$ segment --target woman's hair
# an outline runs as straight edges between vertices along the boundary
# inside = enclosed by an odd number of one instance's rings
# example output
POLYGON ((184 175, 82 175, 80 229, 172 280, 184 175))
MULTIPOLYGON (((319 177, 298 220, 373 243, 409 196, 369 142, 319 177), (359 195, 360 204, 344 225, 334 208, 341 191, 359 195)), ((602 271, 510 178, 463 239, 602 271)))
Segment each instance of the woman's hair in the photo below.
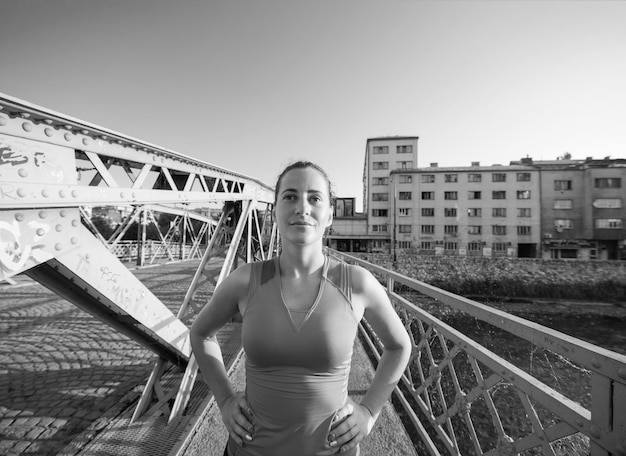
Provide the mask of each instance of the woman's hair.
POLYGON ((331 187, 331 183, 329 178, 326 172, 318 165, 309 161, 298 161, 289 165, 282 171, 277 180, 275 188, 275 199, 274 204, 276 207, 277 197, 279 191, 282 179, 289 171, 296 169, 302 169, 311 168, 315 170, 321 174, 325 179, 328 185, 328 189, 329 201, 330 205, 334 205, 334 196, 331 187))

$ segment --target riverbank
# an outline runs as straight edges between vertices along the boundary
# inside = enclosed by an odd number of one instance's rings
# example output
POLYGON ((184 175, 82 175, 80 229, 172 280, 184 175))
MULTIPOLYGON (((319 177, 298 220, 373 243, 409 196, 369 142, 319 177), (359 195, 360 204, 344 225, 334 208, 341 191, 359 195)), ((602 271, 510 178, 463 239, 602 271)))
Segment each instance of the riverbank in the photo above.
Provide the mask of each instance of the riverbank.
POLYGON ((385 254, 353 254, 357 257, 459 295, 470 297, 480 297, 480 300, 495 301, 505 299, 560 300, 615 303, 626 305, 626 262, 616 261, 547 260, 537 259, 466 257, 440 256, 425 256, 406 254, 398 254, 395 264, 391 255, 385 254))

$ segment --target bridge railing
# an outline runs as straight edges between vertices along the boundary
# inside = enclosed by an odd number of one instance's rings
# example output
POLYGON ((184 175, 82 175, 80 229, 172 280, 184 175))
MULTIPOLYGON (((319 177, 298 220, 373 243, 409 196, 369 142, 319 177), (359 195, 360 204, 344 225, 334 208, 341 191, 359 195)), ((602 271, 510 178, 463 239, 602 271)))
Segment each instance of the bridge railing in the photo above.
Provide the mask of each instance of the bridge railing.
MULTIPOLYGON (((343 253, 331 251, 332 255, 343 261, 360 265, 374 273, 386 288, 414 343, 411 361, 396 392, 425 455, 583 455, 602 456, 626 454, 626 356, 596 346, 546 327, 451 293, 343 253), (462 324, 462 331, 435 315, 448 315, 462 324), (427 302, 437 312, 429 312, 423 308, 427 302), (506 340, 515 353, 503 349, 506 340)), ((375 357, 380 357, 381 344, 365 322, 361 330, 375 357)))

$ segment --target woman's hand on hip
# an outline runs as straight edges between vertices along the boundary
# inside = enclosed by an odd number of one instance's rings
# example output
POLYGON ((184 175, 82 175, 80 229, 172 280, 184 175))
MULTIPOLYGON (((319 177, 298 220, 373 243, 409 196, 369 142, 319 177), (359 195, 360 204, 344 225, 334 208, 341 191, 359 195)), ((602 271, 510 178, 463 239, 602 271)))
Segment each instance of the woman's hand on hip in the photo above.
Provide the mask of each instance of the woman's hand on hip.
POLYGON ((331 448, 335 449, 337 453, 344 453, 356 447, 371 431, 374 425, 375 420, 368 408, 349 400, 347 404, 337 411, 332 423, 328 438, 328 443, 331 448))
POLYGON ((254 431, 252 410, 249 405, 244 393, 240 392, 230 396, 221 404, 220 409, 223 421, 230 436, 235 440, 237 444, 241 446, 247 441, 252 441, 254 431))

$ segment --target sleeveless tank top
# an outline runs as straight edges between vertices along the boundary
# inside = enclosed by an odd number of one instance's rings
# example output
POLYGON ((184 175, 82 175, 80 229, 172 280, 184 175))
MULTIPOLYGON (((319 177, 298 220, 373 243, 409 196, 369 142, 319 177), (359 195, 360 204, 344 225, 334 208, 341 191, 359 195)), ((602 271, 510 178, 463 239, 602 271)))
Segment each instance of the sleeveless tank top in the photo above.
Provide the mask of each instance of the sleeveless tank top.
MULTIPOLYGON (((346 403, 348 395, 348 380, 352 353, 358 322, 351 305, 350 271, 347 265, 331 261, 326 256, 317 296, 313 304, 296 319, 282 298, 279 263, 277 258, 253 264, 249 289, 242 325, 242 342, 246 357, 246 396, 254 415, 254 434, 252 443, 245 441, 241 447, 231 440, 228 445, 231 456, 314 456, 329 453, 327 439, 332 419, 336 411, 346 403)), ((360 452, 356 448, 345 455, 356 456, 360 452)))

